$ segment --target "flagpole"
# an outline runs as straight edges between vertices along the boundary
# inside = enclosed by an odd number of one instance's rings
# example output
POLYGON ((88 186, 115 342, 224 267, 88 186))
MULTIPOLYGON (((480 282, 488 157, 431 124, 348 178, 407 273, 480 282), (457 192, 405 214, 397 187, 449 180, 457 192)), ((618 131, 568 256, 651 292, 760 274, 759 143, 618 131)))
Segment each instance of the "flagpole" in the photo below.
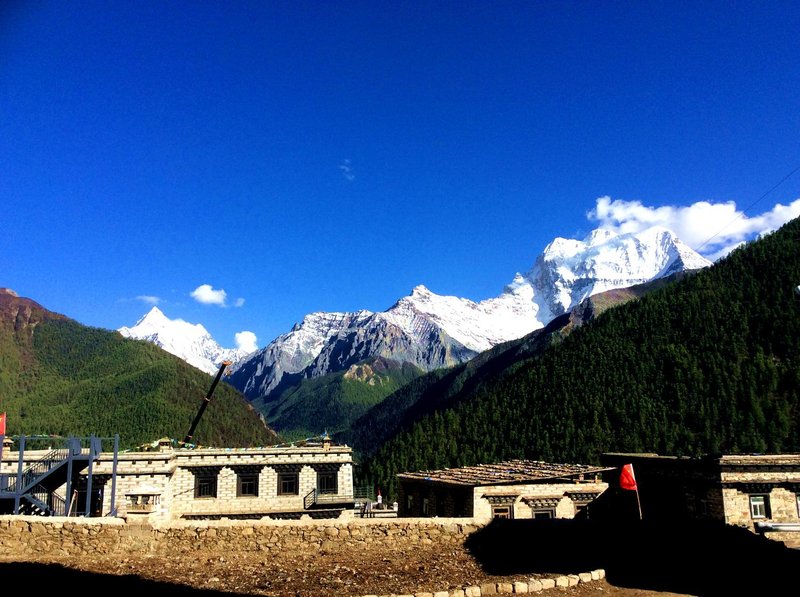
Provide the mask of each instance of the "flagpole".
POLYGON ((633 469, 633 463, 623 464, 621 468, 619 484, 621 489, 626 490, 634 490, 636 493, 638 510, 640 519, 641 522, 642 518, 642 511, 640 497, 638 487, 633 469))
POLYGON ((638 483, 637 485, 636 494, 639 513, 640 521, 642 520, 642 511, 639 493, 638 488, 638 483))

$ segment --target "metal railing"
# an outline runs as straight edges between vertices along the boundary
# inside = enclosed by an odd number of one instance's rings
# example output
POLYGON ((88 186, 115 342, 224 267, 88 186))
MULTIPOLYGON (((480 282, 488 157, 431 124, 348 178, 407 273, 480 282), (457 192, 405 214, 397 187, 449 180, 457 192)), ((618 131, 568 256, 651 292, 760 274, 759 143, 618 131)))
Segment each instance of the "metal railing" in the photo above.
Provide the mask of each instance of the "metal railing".
POLYGON ((309 493, 304 496, 303 502, 303 506, 306 510, 311 508, 312 506, 316 504, 316 496, 317 490, 313 488, 309 493))
POLYGON ((354 494, 322 493, 315 488, 305 495, 303 501, 303 507, 307 510, 316 505, 331 505, 354 504, 358 501, 364 501, 360 495, 362 492, 357 490, 354 494))
MULTIPOLYGON (((11 477, 5 490, 11 492, 16 492, 18 485, 24 488, 28 486, 36 479, 50 472, 52 469, 61 464, 67 459, 73 446, 55 449, 51 451, 39 460, 25 468, 19 478, 15 477, 11 477)), ((78 443, 78 451, 80 447, 78 443)))

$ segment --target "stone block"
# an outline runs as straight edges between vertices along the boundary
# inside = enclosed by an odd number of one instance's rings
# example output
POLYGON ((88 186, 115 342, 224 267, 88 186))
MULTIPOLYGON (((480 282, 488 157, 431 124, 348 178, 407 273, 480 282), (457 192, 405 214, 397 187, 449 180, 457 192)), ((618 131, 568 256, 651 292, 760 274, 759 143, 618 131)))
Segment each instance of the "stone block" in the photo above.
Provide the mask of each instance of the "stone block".
POLYGON ((525 594, 529 593, 529 586, 527 582, 518 581, 513 583, 513 593, 518 594, 525 594))
POLYGON ((547 579, 541 579, 541 583, 544 590, 549 589, 556 587, 556 583, 555 579, 549 578, 547 579))
POLYGON ((568 586, 573 587, 571 586, 575 586, 579 584, 579 576, 574 574, 569 574, 571 575, 567 575, 568 582, 568 586))
POLYGON ((597 569, 596 571, 598 574, 598 579, 604 579, 606 576, 605 570, 603 569, 597 569))
POLYGON ((600 578, 599 571, 597 570, 593 570, 590 574, 593 581, 599 580, 600 578))
POLYGON ((470 586, 465 588, 465 597, 481 597, 481 588, 478 586, 470 586))
POLYGON ((449 597, 466 597, 466 594, 464 589, 454 589, 449 593, 449 597))
POLYGON ((508 594, 513 593, 513 587, 512 583, 497 583, 497 593, 504 594, 508 594))
POLYGON ((492 595, 497 594, 497 588, 496 584, 492 583, 486 583, 480 585, 481 595, 483 596, 488 595, 492 595))
POLYGON ((419 592, 414 594, 414 597, 434 597, 434 594, 429 592, 419 592))
POLYGON ((580 582, 585 583, 591 582, 593 580, 592 578, 592 574, 588 572, 582 572, 584 573, 579 573, 578 576, 580 580, 580 582))
POLYGON ((438 592, 434 592, 433 597, 450 597, 449 592, 450 591, 436 591, 438 592))
POLYGON ((543 586, 542 582, 538 579, 530 579, 528 582, 528 589, 529 593, 539 592, 543 590, 543 586))

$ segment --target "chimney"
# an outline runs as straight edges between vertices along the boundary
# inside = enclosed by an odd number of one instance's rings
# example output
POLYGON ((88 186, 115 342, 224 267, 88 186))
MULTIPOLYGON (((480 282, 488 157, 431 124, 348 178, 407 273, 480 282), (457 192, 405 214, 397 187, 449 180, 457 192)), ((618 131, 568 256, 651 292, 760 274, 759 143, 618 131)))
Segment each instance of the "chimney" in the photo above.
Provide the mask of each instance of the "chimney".
POLYGON ((327 432, 326 430, 323 439, 323 449, 326 451, 330 450, 332 443, 332 441, 330 437, 327 432))

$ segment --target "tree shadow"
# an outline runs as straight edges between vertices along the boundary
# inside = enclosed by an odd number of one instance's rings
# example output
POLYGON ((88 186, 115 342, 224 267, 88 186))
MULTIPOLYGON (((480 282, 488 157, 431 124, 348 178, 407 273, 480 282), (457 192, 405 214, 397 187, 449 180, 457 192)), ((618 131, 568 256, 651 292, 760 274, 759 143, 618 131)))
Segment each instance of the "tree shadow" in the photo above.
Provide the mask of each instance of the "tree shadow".
POLYGON ((76 570, 57 564, 51 564, 20 562, 2 562, 0 566, 0 576, 4 587, 13 587, 21 591, 33 591, 37 594, 81 594, 114 595, 146 595, 150 597, 164 595, 172 597, 220 597, 238 595, 233 593, 204 589, 197 589, 184 585, 149 580, 133 575, 122 575, 102 574, 76 570))
POLYGON ((752 591, 756 594, 766 594, 786 586, 789 572, 800 568, 800 552, 741 528, 712 521, 657 522, 638 521, 616 524, 604 521, 552 519, 548 520, 496 520, 471 535, 465 545, 489 574, 506 575, 533 573, 578 573, 600 568, 605 569, 608 581, 617 586, 692 594, 697 596, 732 594, 752 591))

